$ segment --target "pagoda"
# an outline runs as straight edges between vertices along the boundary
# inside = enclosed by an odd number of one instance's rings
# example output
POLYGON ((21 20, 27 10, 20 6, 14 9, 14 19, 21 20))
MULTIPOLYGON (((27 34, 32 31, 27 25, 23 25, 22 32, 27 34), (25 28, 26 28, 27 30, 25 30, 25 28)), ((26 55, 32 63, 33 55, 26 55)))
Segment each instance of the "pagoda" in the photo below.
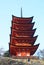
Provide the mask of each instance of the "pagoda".
POLYGON ((28 18, 23 17, 21 16, 22 17, 17 17, 13 15, 12 16, 12 22, 11 31, 10 38, 9 49, 10 55, 19 56, 23 57, 21 56, 25 57, 23 56, 29 56, 33 55, 36 51, 39 45, 39 44, 34 45, 35 42, 38 36, 39 35, 35 36, 34 35, 34 34, 36 30, 36 27, 34 30, 33 27, 35 23, 36 22, 32 22, 33 18, 33 16, 28 18))

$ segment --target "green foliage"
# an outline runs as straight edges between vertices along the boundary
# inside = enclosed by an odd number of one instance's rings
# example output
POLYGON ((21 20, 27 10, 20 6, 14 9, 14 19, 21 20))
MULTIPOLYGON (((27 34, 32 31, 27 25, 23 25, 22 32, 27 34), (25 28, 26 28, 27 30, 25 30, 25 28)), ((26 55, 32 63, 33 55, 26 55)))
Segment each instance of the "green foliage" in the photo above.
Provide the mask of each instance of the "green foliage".
POLYGON ((5 52, 3 56, 5 57, 9 57, 9 50, 5 52))

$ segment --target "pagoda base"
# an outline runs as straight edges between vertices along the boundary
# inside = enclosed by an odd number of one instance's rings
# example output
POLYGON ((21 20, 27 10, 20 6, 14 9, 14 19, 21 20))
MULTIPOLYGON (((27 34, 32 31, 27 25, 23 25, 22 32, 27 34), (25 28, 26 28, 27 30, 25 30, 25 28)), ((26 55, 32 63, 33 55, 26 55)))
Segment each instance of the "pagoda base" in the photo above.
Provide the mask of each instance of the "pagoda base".
POLYGON ((10 56, 14 59, 38 59, 38 57, 34 56, 10 56))

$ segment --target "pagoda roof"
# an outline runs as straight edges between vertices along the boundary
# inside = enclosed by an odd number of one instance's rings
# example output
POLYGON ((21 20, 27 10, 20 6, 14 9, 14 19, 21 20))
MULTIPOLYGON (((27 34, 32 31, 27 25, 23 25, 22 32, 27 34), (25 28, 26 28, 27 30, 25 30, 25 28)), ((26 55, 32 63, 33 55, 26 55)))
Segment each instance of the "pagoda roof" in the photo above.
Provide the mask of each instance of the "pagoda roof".
POLYGON ((30 19, 34 17, 35 16, 29 17, 20 17, 12 15, 12 18, 23 19, 29 20, 30 19))
POLYGON ((15 54, 16 49, 18 53, 19 49, 20 49, 20 51, 24 49, 25 50, 30 52, 30 55, 33 55, 37 49, 39 45, 38 43, 37 45, 25 47, 27 46, 24 47, 22 46, 19 47, 19 46, 10 45, 10 52, 12 55, 15 54))
POLYGON ((20 36, 33 36, 36 30, 36 27, 35 29, 28 31, 30 30, 25 31, 27 30, 18 30, 20 31, 13 29, 12 30, 12 36, 17 36, 15 35, 20 36))
POLYGON ((14 26, 10 28, 13 29, 20 31, 19 30, 23 31, 24 29, 24 31, 27 30, 32 30, 33 28, 33 26, 21 27, 22 26, 16 27, 18 26, 14 26))
POLYGON ((35 42, 37 38, 37 36, 33 37, 15 37, 17 38, 13 37, 10 37, 10 43, 15 45, 15 43, 23 43, 21 44, 26 43, 28 43, 34 45, 35 42))
POLYGON ((32 26, 36 23, 34 22, 28 24, 24 24, 26 25, 22 24, 20 25, 21 24, 19 23, 14 23, 16 22, 12 23, 12 25, 19 26, 19 25, 21 26, 32 26))
POLYGON ((20 40, 23 39, 27 39, 31 40, 32 39, 36 39, 38 36, 39 35, 32 37, 10 37, 12 38, 20 40))
POLYGON ((28 18, 29 17, 24 18, 26 17, 19 17, 12 15, 12 22, 15 23, 13 22, 22 23, 28 23, 32 22, 33 16, 28 18))
POLYGON ((35 29, 29 30, 18 30, 20 31, 13 29, 11 30, 17 33, 18 32, 22 33, 22 32, 26 33, 27 32, 28 33, 29 31, 29 35, 31 31, 32 32, 34 33, 36 31, 36 27, 35 29))
POLYGON ((25 24, 24 26, 24 24, 12 23, 12 28, 19 27, 17 28, 22 27, 32 27, 32 29, 35 23, 34 21, 33 23, 25 24))

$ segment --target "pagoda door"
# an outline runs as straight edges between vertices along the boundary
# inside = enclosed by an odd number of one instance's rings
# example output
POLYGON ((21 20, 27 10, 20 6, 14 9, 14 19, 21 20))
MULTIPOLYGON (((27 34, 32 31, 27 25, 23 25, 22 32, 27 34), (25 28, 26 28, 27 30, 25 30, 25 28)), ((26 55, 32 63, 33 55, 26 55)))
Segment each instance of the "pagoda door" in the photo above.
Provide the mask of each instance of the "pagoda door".
POLYGON ((21 52, 21 56, 30 56, 30 53, 28 52, 21 52))
POLYGON ((21 52, 21 56, 26 56, 26 52, 21 52))

